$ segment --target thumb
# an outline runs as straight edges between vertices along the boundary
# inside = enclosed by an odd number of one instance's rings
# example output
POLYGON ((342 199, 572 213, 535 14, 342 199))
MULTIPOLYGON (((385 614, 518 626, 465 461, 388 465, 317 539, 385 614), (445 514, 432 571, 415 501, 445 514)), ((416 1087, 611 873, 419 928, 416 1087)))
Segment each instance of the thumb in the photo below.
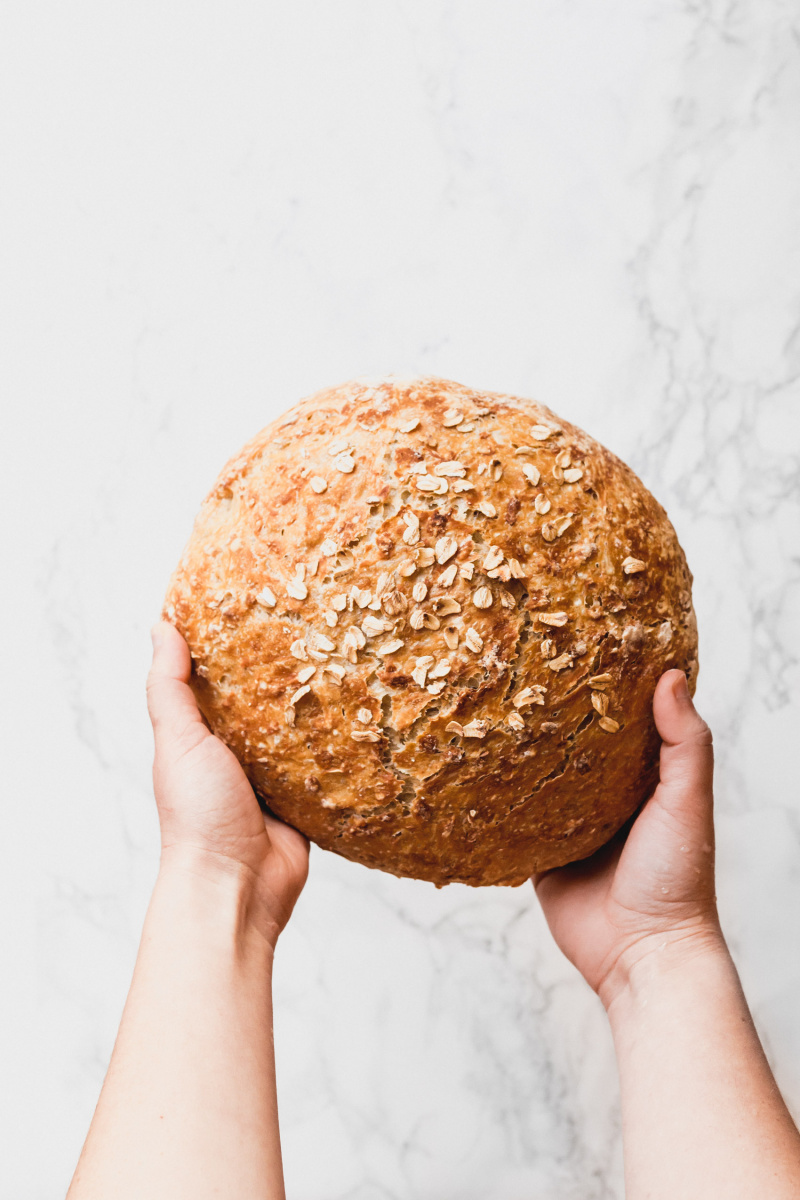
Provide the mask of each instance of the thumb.
POLYGON ((653 703, 654 720, 661 738, 659 800, 675 817, 696 819, 701 810, 706 817, 710 827, 711 815, 713 769, 712 735, 708 726, 695 709, 684 673, 679 670, 669 670, 661 677, 655 691, 653 703))
POLYGON ((147 703, 154 734, 157 752, 177 743, 185 743, 189 738, 193 743, 201 731, 205 734, 207 729, 188 681, 191 674, 191 655, 184 638, 169 622, 161 620, 151 630, 153 645, 153 659, 147 682, 147 703))

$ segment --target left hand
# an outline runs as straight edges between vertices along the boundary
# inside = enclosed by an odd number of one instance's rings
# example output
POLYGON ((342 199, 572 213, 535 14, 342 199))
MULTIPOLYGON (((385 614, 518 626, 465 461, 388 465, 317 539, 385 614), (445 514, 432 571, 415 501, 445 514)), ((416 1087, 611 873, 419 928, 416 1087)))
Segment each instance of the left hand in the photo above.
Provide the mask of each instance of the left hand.
POLYGON ((212 733, 200 712, 188 682, 191 672, 191 656, 184 638, 170 623, 161 620, 152 631, 154 655, 147 683, 148 706, 155 736, 154 786, 162 837, 162 865, 180 864, 218 881, 246 885, 252 898, 252 914, 272 946, 285 925, 306 880, 308 867, 308 842, 298 831, 261 811, 251 785, 233 752, 212 733))

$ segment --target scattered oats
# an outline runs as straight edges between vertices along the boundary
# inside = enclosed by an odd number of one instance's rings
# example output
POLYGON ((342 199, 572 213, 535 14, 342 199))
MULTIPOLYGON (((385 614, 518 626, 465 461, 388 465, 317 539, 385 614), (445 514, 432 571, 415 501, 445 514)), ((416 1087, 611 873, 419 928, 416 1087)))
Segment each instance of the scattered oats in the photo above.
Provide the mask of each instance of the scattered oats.
POLYGON ((562 627, 566 625, 568 620, 568 615, 564 612, 555 612, 551 613, 538 613, 538 620, 543 624, 554 627, 562 627))
POLYGON ((419 529, 419 523, 415 525, 408 524, 402 535, 403 541, 406 545, 413 546, 419 541, 420 534, 419 529))
POLYGON ((291 706, 286 709, 285 716, 286 720, 286 724, 291 727, 294 727, 295 723, 295 709, 291 706))
POLYGON ((431 547, 424 546, 419 548, 416 553, 418 565, 422 568, 432 566, 435 559, 434 549, 431 547))
POLYGON ((451 665, 450 661, 446 659, 441 659, 429 672, 429 679, 435 679, 442 678, 448 675, 451 670, 451 665))
POLYGON ((439 695, 446 686, 444 679, 427 685, 427 690, 431 695, 439 695))
POLYGON ((495 482, 499 481, 502 477, 503 473, 503 466, 499 463, 495 463, 493 466, 492 474, 495 482))
POLYGON ((326 664, 322 669, 323 673, 331 674, 336 684, 340 684, 345 674, 345 669, 341 666, 337 664, 326 664))
POLYGON ((425 655, 416 658, 416 666, 428 668, 434 664, 435 660, 434 655, 425 655))
POLYGON ((369 725, 372 721, 372 714, 370 709, 366 708, 360 708, 356 713, 356 720, 365 725, 369 725))
POLYGON ((338 456, 347 451, 349 447, 349 439, 342 439, 333 443, 326 449, 329 456, 334 457, 338 456))
POLYGON ((551 542, 564 533, 573 523, 573 513, 563 516, 554 521, 546 522, 542 527, 542 535, 547 542, 551 542))
POLYGON ((407 470, 408 474, 415 475, 422 475, 427 474, 427 467, 424 461, 419 461, 411 464, 407 470))
POLYGON ((377 651, 379 655, 383 656, 392 654, 403 647, 405 643, 402 639, 396 638, 390 640, 378 647, 377 651))
POLYGON ((525 463, 523 466, 523 473, 527 481, 531 486, 535 486, 539 484, 541 476, 539 470, 533 465, 525 463))
POLYGON ((554 658, 551 658, 548 662, 548 667, 554 671, 560 671, 573 666, 573 658, 569 653, 564 653, 554 658))
POLYGON ((411 673, 412 678, 420 688, 425 687, 428 667, 424 665, 418 665, 411 673))
POLYGON ((437 597, 433 601, 433 607, 438 616, 446 616, 461 612, 461 604, 451 596, 437 597))
POLYGON ((436 560, 440 565, 444 565, 458 550, 458 545, 457 541, 454 537, 447 535, 437 540, 435 547, 436 560))
POLYGON ((333 465, 335 469, 342 473, 348 474, 354 471, 356 464, 354 460, 349 453, 338 455, 333 461, 333 465))
POLYGON ((589 649, 585 642, 580 641, 575 643, 572 649, 573 654, 578 657, 585 655, 589 649))
POLYGON ((370 615, 368 615, 361 624, 361 628, 364 634, 368 636, 375 636, 382 633, 391 631, 392 627, 391 623, 370 615))
POLYGON ((416 485, 419 490, 426 493, 439 494, 445 494, 448 490, 448 484, 446 479, 428 475, 420 475, 416 477, 416 485))
POLYGON ((521 715, 517 712, 512 712, 506 718, 506 722, 510 727, 516 731, 523 731, 525 728, 525 724, 521 715))
POLYGON ((488 471, 489 467, 489 463, 482 462, 478 467, 477 472, 479 476, 484 473, 488 471))
POLYGON ((508 564, 511 577, 515 579, 525 579, 526 577, 525 571, 519 560, 512 558, 508 560, 508 564))
POLYGON ((599 723, 600 727, 605 731, 611 733, 615 733, 619 730, 620 726, 618 722, 612 718, 606 715, 600 716, 599 723))
POLYGON ((534 504, 534 508, 537 514, 544 515, 550 511, 551 503, 544 493, 540 493, 535 497, 534 504))
POLYGON ((643 561, 631 556, 627 556, 622 563, 622 569, 625 574, 629 575, 642 572, 646 569, 646 565, 643 561))
POLYGON ((319 560, 317 557, 313 557, 309 562, 308 567, 308 576, 312 577, 316 576, 318 569, 319 564, 319 560))
POLYGON ((295 564, 295 578, 304 583, 306 576, 306 566, 303 562, 295 564))
POLYGON ((275 595, 271 589, 266 585, 255 597, 257 603, 265 607, 275 607, 277 600, 275 595))
POLYGON ((290 706, 293 707, 307 694, 311 691, 310 685, 306 684, 296 690, 290 700, 290 706))
POLYGON ((551 639, 547 638, 542 640, 540 647, 540 651, 543 657, 547 659, 554 658, 556 651, 554 642, 551 639))
POLYGON ((475 591, 472 596, 472 601, 475 607, 482 609, 487 609, 492 606, 493 599, 493 595, 489 587, 483 586, 475 591))
POLYGON ((327 636, 316 631, 312 630, 307 637, 307 644, 310 649, 332 652, 335 648, 334 644, 327 636))
POLYGON ((477 511, 483 515, 490 518, 496 517, 497 511, 494 505, 490 502, 485 500, 480 502, 475 506, 477 511))
POLYGON ((396 588, 382 597, 382 603, 388 616, 397 616, 406 611, 408 607, 408 602, 405 595, 396 588))
POLYGON ((516 599, 512 594, 504 589, 500 590, 500 601, 502 606, 509 609, 516 607, 516 599))
POLYGON ((315 493, 320 494, 324 492, 327 488, 327 482, 322 476, 312 476, 310 483, 312 489, 315 493))
MULTIPOLYGON (((350 627, 345 636, 345 641, 349 635, 357 647, 362 650, 365 647, 367 638, 363 628, 354 625, 350 627)), ((372 619, 368 617, 363 624, 372 619)))
POLYGON ((375 743, 381 740, 380 734, 370 730, 352 730, 350 736, 352 740, 363 742, 370 742, 375 743))
POLYGON ((590 677, 587 682, 590 688, 598 689, 602 689, 612 682, 612 674, 604 673, 590 677))
POLYGON ((492 570, 499 566, 502 562, 504 557, 504 552, 498 546, 490 546, 481 568, 484 571, 492 570))
POLYGON ((312 678, 317 669, 315 666, 310 666, 300 670, 297 675, 297 679, 299 683, 304 684, 308 682, 308 680, 312 678))
POLYGON ((531 427, 529 431, 531 436, 538 441, 544 441, 550 437, 552 431, 544 425, 536 424, 531 427))
POLYGON ((456 577, 458 571, 458 567, 456 563, 451 563, 440 575, 437 582, 441 586, 446 587, 450 587, 453 583, 456 577))
POLYGON ((334 540, 330 538, 326 538, 323 542, 321 548, 322 554, 327 557, 331 557, 337 553, 337 546, 334 540))
POLYGON ((334 595, 331 599, 331 604, 334 610, 338 612, 343 612, 347 604, 347 596, 343 593, 334 595))
POLYGON ((471 580, 474 573, 474 564, 470 562, 460 564, 459 569, 459 576, 467 580, 471 580))
POLYGON ((439 630, 441 623, 438 617, 432 613, 423 613, 423 623, 426 628, 433 630, 439 630))
POLYGON ((506 445, 508 440, 505 433, 499 430, 492 430, 490 434, 494 442, 498 445, 506 445))
POLYGON ((306 649, 306 644, 304 639, 297 639, 290 645, 290 652, 293 657, 301 661, 307 661, 308 657, 306 649))
POLYGON ((474 423, 470 422, 463 422, 456 426, 458 432, 463 433, 467 433, 472 432, 475 428, 474 423))
POLYGON ((413 417, 403 421, 397 427, 399 432, 404 433, 410 433, 418 427, 420 423, 419 417, 413 417))
POLYGON ((463 735, 463 726, 458 721, 452 720, 445 727, 445 732, 456 733, 454 734, 463 735))
POLYGON ((463 736, 469 738, 484 738, 486 734, 488 726, 487 721, 483 720, 475 719, 463 727, 463 736))
POLYGON ((404 562, 398 569, 398 574, 403 577, 406 578, 413 576, 417 569, 417 565, 412 562, 404 562))
POLYGON ((458 647, 459 641, 459 637, 457 629, 453 625, 445 626, 444 635, 445 642, 450 650, 454 650, 458 647))
POLYGON ((442 420, 442 423, 445 428, 449 428, 460 424, 464 421, 464 416, 463 412, 453 408, 446 411, 442 420))
POLYGON ((425 615, 421 609, 415 609, 411 614, 409 621, 411 627, 415 630, 421 630, 424 624, 425 615))
POLYGON ((463 477, 466 473, 466 466, 457 460, 449 460, 440 463, 435 466, 432 473, 436 476, 452 478, 463 477))
POLYGON ((330 609, 325 611, 324 618, 329 627, 335 627, 338 623, 338 614, 332 609, 330 609))
POLYGON ((569 450, 565 449, 560 452, 556 457, 555 461, 556 465, 563 469, 569 468, 571 465, 571 455, 569 450))
POLYGON ((364 589, 359 589, 355 584, 351 588, 350 595, 360 609, 366 608, 369 604, 372 598, 370 590, 364 589))
POLYGON ((305 600, 308 595, 308 590, 305 584, 300 579, 294 578, 287 583, 286 590, 289 596, 299 601, 305 600))
POLYGON ((602 691, 591 691, 591 702, 593 707, 601 716, 605 716, 608 710, 609 700, 608 696, 602 691))
POLYGON ((413 600, 420 603, 425 600, 428 593, 428 587, 424 582, 420 580, 414 586, 412 593, 413 600))
POLYGON ((514 456, 519 456, 527 454, 533 454, 538 453, 538 448, 525 445, 517 447, 514 451, 514 456))
POLYGON ((465 635, 465 642, 468 648, 475 653, 479 653, 483 648, 483 640, 478 632, 473 628, 468 628, 465 635))
POLYGON ((573 483, 579 481, 583 476, 583 471, 579 468, 571 468, 564 471, 564 480, 568 483, 573 483))
POLYGON ((473 485, 462 479, 455 479, 451 481, 451 490, 454 492, 459 493, 473 490, 473 485))

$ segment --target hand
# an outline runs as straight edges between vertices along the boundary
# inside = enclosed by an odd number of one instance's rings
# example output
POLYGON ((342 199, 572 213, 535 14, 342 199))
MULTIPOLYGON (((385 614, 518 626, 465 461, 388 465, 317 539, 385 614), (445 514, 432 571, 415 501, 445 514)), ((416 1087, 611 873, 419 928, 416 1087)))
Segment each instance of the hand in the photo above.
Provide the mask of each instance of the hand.
POLYGON ((653 699, 654 720, 662 740, 659 784, 631 826, 589 859, 539 874, 532 880, 556 942, 608 1007, 639 961, 668 942, 688 954, 701 946, 722 944, 715 900, 712 772, 713 762, 711 733, 694 708, 683 672, 671 669, 660 678, 653 699))
POLYGON ((155 736, 154 787, 162 836, 162 865, 183 867, 221 882, 248 885, 250 914, 272 945, 286 923, 305 882, 308 866, 308 842, 301 834, 274 817, 262 813, 250 783, 233 752, 211 732, 199 710, 190 686, 191 656, 185 640, 171 624, 163 620, 152 629, 154 656, 147 684, 148 706, 155 736))

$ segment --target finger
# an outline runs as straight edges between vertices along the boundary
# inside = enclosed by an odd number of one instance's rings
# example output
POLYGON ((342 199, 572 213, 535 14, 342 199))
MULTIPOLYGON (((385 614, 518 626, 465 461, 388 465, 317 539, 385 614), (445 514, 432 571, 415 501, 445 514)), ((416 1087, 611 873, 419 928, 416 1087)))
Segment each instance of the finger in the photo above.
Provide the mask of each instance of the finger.
POLYGON ((713 765, 712 736, 709 727, 697 712, 689 692, 685 674, 679 670, 670 670, 661 677, 655 691, 653 705, 654 718, 661 740, 659 798, 675 811, 696 809, 699 800, 705 801, 709 809, 712 795, 713 765))
POLYGON ((166 621, 159 621, 152 630, 153 659, 147 682, 147 701, 157 747, 161 744, 183 738, 190 728, 193 732, 195 726, 206 728, 188 681, 191 673, 191 657, 188 646, 178 630, 166 621))

